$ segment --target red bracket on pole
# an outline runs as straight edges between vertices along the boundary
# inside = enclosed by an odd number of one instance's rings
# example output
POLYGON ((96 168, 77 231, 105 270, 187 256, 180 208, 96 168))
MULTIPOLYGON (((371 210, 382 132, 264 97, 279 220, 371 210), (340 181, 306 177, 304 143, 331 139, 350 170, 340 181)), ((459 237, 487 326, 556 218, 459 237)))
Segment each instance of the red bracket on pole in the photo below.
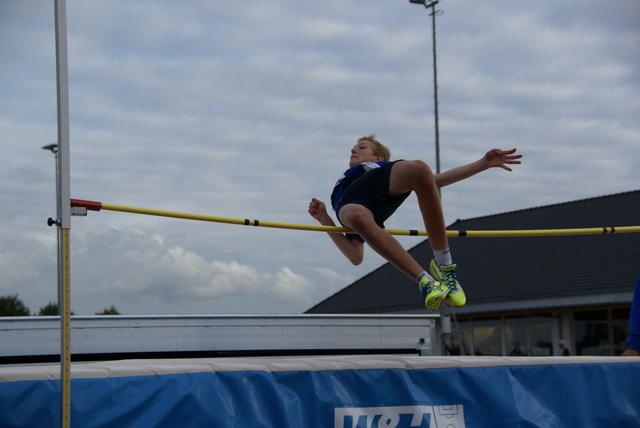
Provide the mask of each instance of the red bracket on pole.
POLYGON ((102 203, 100 202, 75 199, 70 199, 70 203, 71 207, 83 207, 87 209, 87 210, 96 211, 100 211, 102 208, 102 203))

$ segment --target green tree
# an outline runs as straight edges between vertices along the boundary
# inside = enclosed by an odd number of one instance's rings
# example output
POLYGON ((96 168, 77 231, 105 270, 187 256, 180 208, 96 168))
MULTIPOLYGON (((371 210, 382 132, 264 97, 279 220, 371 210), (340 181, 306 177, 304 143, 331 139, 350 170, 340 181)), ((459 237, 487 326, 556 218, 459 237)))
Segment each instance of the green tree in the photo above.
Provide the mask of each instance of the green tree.
POLYGON ((38 314, 38 316, 42 316, 59 315, 58 310, 58 304, 54 302, 50 302, 45 306, 40 308, 38 314))
MULTIPOLYGON (((52 316, 59 315, 58 305, 56 302, 52 302, 50 301, 47 305, 39 309, 38 316, 52 316)), ((70 315, 75 315, 73 311, 70 311, 70 315)))
POLYGON ((116 309, 114 305, 112 305, 108 308, 104 308, 102 312, 96 312, 95 315, 121 315, 121 313, 116 309))
POLYGON ((0 296, 0 316, 30 316, 30 311, 19 298, 17 294, 14 295, 0 296))

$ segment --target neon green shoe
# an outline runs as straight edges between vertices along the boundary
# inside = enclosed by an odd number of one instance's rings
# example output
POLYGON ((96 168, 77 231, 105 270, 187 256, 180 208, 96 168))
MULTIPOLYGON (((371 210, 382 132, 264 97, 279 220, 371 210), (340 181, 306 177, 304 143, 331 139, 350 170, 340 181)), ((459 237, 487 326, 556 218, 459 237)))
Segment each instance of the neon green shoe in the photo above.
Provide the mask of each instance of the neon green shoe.
POLYGON ((459 282, 459 278, 456 271, 456 264, 437 266, 435 260, 432 260, 430 266, 430 271, 434 278, 446 285, 449 291, 445 301, 450 305, 456 307, 460 307, 466 305, 466 296, 459 282))
POLYGON ((443 285, 443 283, 431 281, 427 276, 420 281, 419 288, 423 294, 421 300, 427 308, 432 311, 436 311, 445 299, 450 290, 443 285))

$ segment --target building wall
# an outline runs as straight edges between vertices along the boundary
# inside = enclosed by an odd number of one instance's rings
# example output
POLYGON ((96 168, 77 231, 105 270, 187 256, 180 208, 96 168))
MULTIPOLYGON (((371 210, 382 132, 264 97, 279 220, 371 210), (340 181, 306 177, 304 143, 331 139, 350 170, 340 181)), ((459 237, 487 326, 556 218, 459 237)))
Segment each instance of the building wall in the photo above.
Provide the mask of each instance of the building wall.
POLYGON ((574 310, 565 310, 561 312, 530 312, 503 314, 488 314, 480 316, 469 316, 451 320, 451 333, 445 331, 443 335, 444 351, 454 355, 475 355, 508 356, 514 346, 514 342, 519 342, 522 352, 529 356, 552 356, 559 355, 558 340, 563 339, 573 355, 594 356, 618 356, 626 349, 626 340, 628 336, 629 306, 617 306, 615 307, 581 308, 574 310))

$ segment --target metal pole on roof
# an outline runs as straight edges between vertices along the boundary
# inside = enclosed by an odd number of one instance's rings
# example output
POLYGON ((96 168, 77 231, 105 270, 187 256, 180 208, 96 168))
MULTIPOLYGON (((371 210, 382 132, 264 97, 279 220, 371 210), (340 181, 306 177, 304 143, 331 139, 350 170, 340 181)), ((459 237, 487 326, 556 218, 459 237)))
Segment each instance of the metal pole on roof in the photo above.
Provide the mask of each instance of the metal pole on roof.
MULTIPOLYGON (((433 64, 434 99, 435 129, 435 141, 436 163, 436 172, 438 175, 441 171, 440 160, 439 124, 439 108, 438 93, 437 70, 436 30, 436 15, 442 14, 442 11, 436 11, 435 7, 439 2, 439 0, 428 1, 426 0, 409 0, 411 3, 424 5, 426 9, 432 8, 430 15, 432 18, 432 42, 433 64)), ((438 192, 442 192, 439 188, 438 192)))

